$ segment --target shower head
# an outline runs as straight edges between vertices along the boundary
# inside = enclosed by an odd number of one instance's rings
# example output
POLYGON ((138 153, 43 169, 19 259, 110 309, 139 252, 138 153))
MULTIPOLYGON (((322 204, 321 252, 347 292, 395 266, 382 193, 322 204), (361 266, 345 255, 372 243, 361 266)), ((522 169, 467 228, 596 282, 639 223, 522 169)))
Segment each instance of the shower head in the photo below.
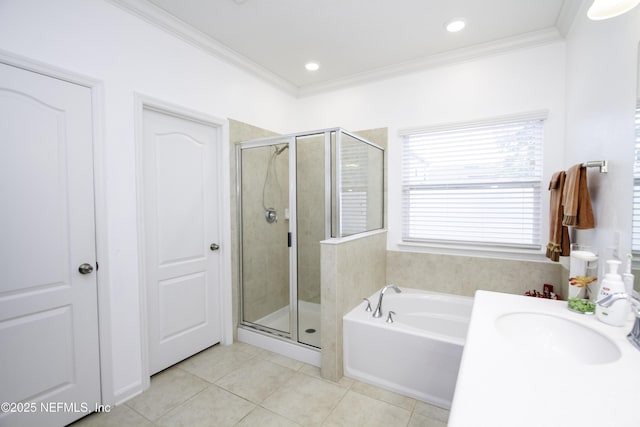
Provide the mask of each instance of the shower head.
POLYGON ((287 144, 280 148, 279 149, 276 145, 275 148, 275 154, 276 156, 281 154, 283 151, 289 148, 288 144, 287 144))

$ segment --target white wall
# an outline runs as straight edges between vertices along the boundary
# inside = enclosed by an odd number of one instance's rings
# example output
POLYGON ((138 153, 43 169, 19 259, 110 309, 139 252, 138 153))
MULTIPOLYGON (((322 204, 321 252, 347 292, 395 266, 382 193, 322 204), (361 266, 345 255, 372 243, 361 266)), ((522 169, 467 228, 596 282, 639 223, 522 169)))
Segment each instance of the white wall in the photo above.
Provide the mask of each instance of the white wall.
POLYGON ((99 260, 101 269, 108 269, 108 283, 101 282, 98 286, 108 288, 111 325, 101 325, 101 331, 110 330, 111 350, 111 366, 106 373, 105 403, 117 402, 142 389, 136 211, 136 185, 134 129, 134 93, 139 93, 220 118, 230 117, 266 128, 277 130, 286 129, 295 100, 281 91, 181 41, 102 0, 1 0, 0 5, 0 49, 102 81, 104 95, 103 116, 97 119, 103 121, 104 158, 100 159, 105 174, 104 197, 108 211, 97 213, 106 217, 108 258, 99 260))
POLYGON ((594 244, 601 248, 614 246, 618 234, 620 255, 623 256, 630 251, 631 233, 633 145, 634 137, 634 114, 637 85, 637 55, 640 38, 640 6, 624 15, 603 21, 591 21, 586 16, 586 9, 590 2, 585 2, 575 21, 567 39, 567 103, 565 156, 568 165, 588 160, 609 160, 610 166, 608 175, 601 175, 594 171, 589 172, 590 186, 593 190, 594 206, 597 228, 592 231, 579 232, 576 238, 582 243, 594 244))
MULTIPOLYGON (((300 99, 305 115, 299 123, 301 129, 340 126, 350 129, 389 127, 388 168, 389 207, 388 212, 388 250, 406 250, 398 245, 401 239, 401 141, 398 135, 398 129, 489 118, 517 113, 548 109, 549 115, 545 127, 545 137, 543 189, 554 171, 565 168, 562 146, 564 134, 565 90, 565 43, 561 41, 547 45, 514 51, 432 69, 383 81, 300 99)), ((542 251, 535 256, 494 254, 498 256, 543 259, 542 251)), ((547 225, 548 199, 543 196, 543 224, 547 225)), ((542 236, 544 246, 547 242, 548 234, 545 227, 542 236)), ((413 247, 411 251, 427 251, 430 249, 413 247)), ((435 252, 444 253, 443 248, 435 252)))

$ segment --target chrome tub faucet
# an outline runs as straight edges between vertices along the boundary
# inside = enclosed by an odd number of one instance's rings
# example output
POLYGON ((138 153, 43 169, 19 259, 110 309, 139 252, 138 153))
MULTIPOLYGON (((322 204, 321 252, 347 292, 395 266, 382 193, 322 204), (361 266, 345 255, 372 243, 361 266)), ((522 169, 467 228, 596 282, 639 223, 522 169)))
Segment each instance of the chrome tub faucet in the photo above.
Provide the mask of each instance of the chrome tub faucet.
POLYGON ((383 297, 387 289, 391 288, 392 289, 397 293, 401 293, 401 292, 400 288, 395 285, 391 284, 386 286, 380 291, 378 304, 373 314, 373 318, 378 318, 382 316, 382 303, 383 297))

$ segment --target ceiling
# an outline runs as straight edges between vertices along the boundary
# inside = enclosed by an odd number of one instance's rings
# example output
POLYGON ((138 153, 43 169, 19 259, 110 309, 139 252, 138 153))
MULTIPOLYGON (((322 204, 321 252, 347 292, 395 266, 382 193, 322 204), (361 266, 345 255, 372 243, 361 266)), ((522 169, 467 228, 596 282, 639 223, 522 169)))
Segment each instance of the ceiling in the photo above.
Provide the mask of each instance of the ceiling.
POLYGON ((559 40, 568 30, 583 0, 291 0, 110 0, 188 41, 206 49, 260 76, 297 95, 302 95, 413 71, 444 63, 559 40), (463 18, 468 25, 459 33, 447 33, 444 25, 454 18, 463 18), (320 64, 319 71, 309 72, 304 66, 309 60, 320 64))

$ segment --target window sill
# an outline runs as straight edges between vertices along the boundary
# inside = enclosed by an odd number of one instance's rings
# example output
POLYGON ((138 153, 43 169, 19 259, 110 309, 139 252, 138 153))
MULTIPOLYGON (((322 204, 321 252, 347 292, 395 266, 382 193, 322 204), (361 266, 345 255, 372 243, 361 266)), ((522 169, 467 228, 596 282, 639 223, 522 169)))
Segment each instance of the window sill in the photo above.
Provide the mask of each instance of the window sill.
POLYGON ((497 247, 493 248, 448 244, 422 243, 400 241, 388 249, 404 252, 417 252, 446 255, 459 256, 465 256, 489 258, 543 262, 553 262, 544 256, 546 252, 542 249, 529 249, 507 248, 497 247))

